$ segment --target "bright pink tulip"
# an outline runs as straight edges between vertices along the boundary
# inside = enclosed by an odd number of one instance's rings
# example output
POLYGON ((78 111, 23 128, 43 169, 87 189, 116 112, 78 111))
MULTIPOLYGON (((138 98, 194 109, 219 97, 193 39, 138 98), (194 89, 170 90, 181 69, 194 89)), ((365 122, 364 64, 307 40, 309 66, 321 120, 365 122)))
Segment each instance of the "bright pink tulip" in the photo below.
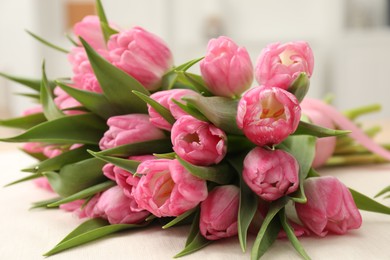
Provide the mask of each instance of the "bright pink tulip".
POLYGON ((164 138, 165 136, 164 132, 156 127, 150 123, 148 115, 142 114, 131 114, 127 115, 114 116, 108 119, 107 123, 109 127, 109 130, 105 132, 104 136, 100 141, 99 145, 102 150, 109 149, 117 146, 139 142, 160 139, 164 138))
POLYGON ((108 220, 110 224, 133 224, 138 223, 146 218, 146 217, 151 214, 147 211, 140 208, 133 198, 130 198, 124 195, 122 188, 118 186, 115 186, 107 190, 102 193, 94 209, 94 213, 108 220))
POLYGON ((197 206, 202 201, 206 199, 207 195, 207 187, 205 181, 196 177, 191 174, 176 160, 159 159, 157 160, 148 160, 140 164, 136 173, 143 175, 133 193, 136 201, 140 207, 147 210, 157 217, 177 216, 197 206))
MULTIPOLYGON (((149 97, 153 99, 163 106, 170 110, 172 116, 176 119, 184 115, 188 115, 184 111, 173 102, 173 99, 178 101, 182 103, 186 103, 180 98, 198 95, 196 92, 188 89, 172 89, 168 90, 160 91, 156 92, 149 97)), ((156 126, 163 129, 170 131, 173 126, 169 123, 157 112, 148 104, 148 112, 150 117, 150 121, 156 126)))
POLYGON ((295 207, 299 218, 304 225, 317 235, 323 237, 329 232, 337 234, 345 234, 350 229, 356 229, 361 226, 362 220, 360 213, 356 206, 351 194, 346 186, 334 177, 327 176, 325 177, 317 177, 306 179, 304 182, 304 188, 307 199, 307 204, 297 203, 296 202, 295 207))
MULTIPOLYGON (((332 136, 333 137, 318 138, 316 142, 316 146, 315 157, 312 164, 312 167, 317 168, 325 164, 327 160, 331 157, 335 149, 336 145, 336 137, 332 136)), ((320 126, 332 129, 337 129, 332 119, 329 114, 328 114, 323 111, 311 108, 310 107, 310 99, 305 99, 300 103, 302 110, 302 114, 306 115, 310 120, 313 123, 320 126)))
MULTIPOLYGON (((107 163, 103 168, 103 174, 108 178, 114 181, 118 184, 118 186, 122 188, 125 195, 128 197, 132 198, 132 195, 131 195, 133 187, 137 185, 139 180, 139 178, 133 176, 134 173, 125 170, 121 168, 110 163, 107 163)), ((132 160, 134 160, 142 162, 142 161, 155 159, 156 158, 152 155, 145 155, 141 156, 131 156, 127 159, 132 160)))
POLYGON ((73 30, 75 36, 83 38, 90 45, 95 49, 104 49, 107 47, 106 46, 103 34, 101 28, 100 21, 98 16, 90 16, 92 15, 84 17, 81 22, 79 22, 74 25, 73 30))
POLYGON ((260 146, 277 144, 281 142, 297 129, 300 120, 301 110, 298 101, 294 95, 282 89, 274 87, 270 88, 261 86, 253 88, 244 94, 238 105, 237 118, 237 126, 242 129, 247 138, 254 143, 260 146))
POLYGON ((207 47, 207 52, 204 59, 200 63, 201 73, 208 89, 215 95, 227 97, 238 97, 251 86, 253 79, 253 66, 246 48, 240 47, 229 38, 224 36, 218 37, 220 38, 210 40, 207 47))
POLYGON ((239 203, 239 188, 233 185, 227 185, 223 186, 219 186, 213 189, 209 194, 206 200, 201 203, 200 210, 200 221, 199 226, 201 234, 208 240, 217 240, 222 238, 235 236, 238 232, 238 224, 237 226, 239 203))
POLYGON ((83 106, 80 103, 59 87, 54 88, 54 94, 57 96, 54 98, 54 102, 56 105, 60 110, 64 110, 63 112, 68 115, 74 115, 84 113, 84 112, 76 110, 73 110, 73 108, 79 107, 83 106))
POLYGON ((312 51, 308 43, 299 41, 297 42, 290 42, 285 44, 275 43, 269 45, 263 49, 258 59, 255 70, 255 74, 257 82, 262 85, 273 86, 285 89, 288 89, 294 80, 303 72, 310 78, 313 72, 314 60, 312 51))
POLYGON ((296 191, 299 185, 299 176, 298 178, 299 167, 298 163, 294 157, 288 153, 282 150, 270 150, 260 147, 256 147, 248 153, 244 160, 243 179, 252 190, 261 198, 268 201, 273 201, 283 196, 296 191))
POLYGON ((149 90, 155 90, 159 88, 161 83, 162 77, 173 65, 173 60, 172 53, 162 39, 140 27, 135 27, 130 30, 122 32, 112 36, 108 42, 108 46, 110 58, 113 64, 121 69, 133 77, 149 90))
POLYGON ((173 145, 173 149, 179 157, 193 164, 205 166, 218 163, 225 157, 227 150, 227 136, 222 130, 207 122, 201 121, 191 116, 187 115, 179 118, 174 124, 171 131, 171 140, 173 145))

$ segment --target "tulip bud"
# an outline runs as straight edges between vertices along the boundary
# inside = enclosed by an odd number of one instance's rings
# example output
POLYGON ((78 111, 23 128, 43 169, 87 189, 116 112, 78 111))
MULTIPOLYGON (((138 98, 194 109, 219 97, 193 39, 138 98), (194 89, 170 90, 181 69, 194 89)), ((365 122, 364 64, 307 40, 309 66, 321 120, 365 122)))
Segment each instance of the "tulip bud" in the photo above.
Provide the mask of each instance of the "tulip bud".
POLYGON ((173 66, 173 60, 172 53, 164 42, 158 37, 140 27, 134 27, 133 29, 113 35, 108 42, 108 46, 110 58, 113 64, 121 69, 139 81, 143 86, 149 90, 157 90, 160 86, 163 75, 173 66))
POLYGON ((84 112, 77 110, 73 110, 73 108, 81 107, 82 106, 80 103, 59 87, 54 88, 54 94, 57 96, 54 98, 54 102, 59 109, 61 110, 65 110, 64 113, 68 115, 73 115, 80 114, 84 113, 84 112))
POLYGON ((227 150, 227 136, 223 131, 211 124, 194 118, 191 116, 182 116, 173 125, 171 133, 171 140, 173 145, 173 149, 177 154, 179 156, 186 161, 193 164, 205 166, 218 163, 225 157, 227 150))
MULTIPOLYGON (((180 102, 184 102, 180 99, 183 97, 186 97, 198 95, 196 92, 188 89, 170 89, 172 90, 157 91, 149 97, 156 101, 161 105, 169 109, 173 117, 177 119, 184 115, 187 115, 182 109, 173 102, 174 99, 180 102)), ((150 118, 151 123, 160 128, 170 131, 173 126, 165 120, 155 109, 148 105, 148 111, 150 118)))
POLYGON ((142 114, 131 114, 127 115, 114 116, 108 119, 107 123, 110 128, 104 134, 103 138, 100 140, 99 145, 102 150, 109 149, 117 146, 139 142, 160 139, 166 137, 162 130, 159 129, 150 123, 148 115, 142 114))
POLYGON ((213 189, 209 194, 206 200, 201 203, 200 210, 200 221, 199 226, 201 234, 208 240, 217 240, 222 238, 235 236, 238 232, 238 224, 237 226, 239 203, 239 188, 233 185, 227 185, 223 186, 219 186, 213 189))
POLYGON ((281 142, 297 129, 300 120, 301 110, 298 101, 294 95, 282 89, 274 87, 270 88, 260 86, 253 88, 244 94, 238 105, 237 117, 236 119, 238 127, 242 129, 247 138, 254 143, 260 146, 277 144, 281 142))
POLYGON ((296 203, 295 206, 298 216, 302 223, 314 233, 319 236, 323 237, 329 232, 337 234, 345 234, 350 229, 356 229, 360 227, 362 222, 361 216, 347 187, 334 177, 328 176, 324 177, 315 177, 304 180, 304 188, 307 199, 307 204, 296 203))
POLYGON ((308 43, 299 41, 297 42, 290 42, 285 44, 275 43, 269 45, 263 49, 258 59, 255 71, 255 76, 258 83, 262 85, 272 86, 281 88, 288 89, 296 78, 303 72, 310 78, 313 72, 314 60, 312 51, 308 43))
POLYGON ((74 35, 83 38, 90 45, 95 49, 104 49, 107 47, 106 46, 103 34, 101 29, 100 20, 98 16, 94 16, 90 15, 85 17, 79 22, 74 25, 73 29, 74 35))
POLYGON ((253 67, 248 53, 246 49, 237 45, 228 37, 221 36, 220 38, 210 40, 207 47, 207 52, 204 59, 200 63, 201 73, 208 89, 215 95, 227 97, 238 97, 251 86, 253 79, 253 67))
POLYGON ((248 153, 244 160, 243 177, 244 180, 251 189, 261 198, 268 201, 273 201, 283 196, 291 193, 297 190, 299 182, 299 167, 298 163, 294 157, 288 153, 282 150, 268 150, 260 147, 256 147, 248 153))

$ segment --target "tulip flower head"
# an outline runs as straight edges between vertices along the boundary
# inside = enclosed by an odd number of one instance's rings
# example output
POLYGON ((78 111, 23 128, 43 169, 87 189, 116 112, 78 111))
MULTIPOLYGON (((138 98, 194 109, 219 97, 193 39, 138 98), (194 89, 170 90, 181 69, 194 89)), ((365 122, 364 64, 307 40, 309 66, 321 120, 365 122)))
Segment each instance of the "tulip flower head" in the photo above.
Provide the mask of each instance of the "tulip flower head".
POLYGON ((247 138, 258 146, 271 145, 277 144, 281 142, 297 129, 300 120, 301 110, 298 101, 294 95, 282 89, 274 87, 265 87, 262 86, 253 88, 244 94, 238 105, 237 117, 236 119, 238 127, 242 129, 247 138))

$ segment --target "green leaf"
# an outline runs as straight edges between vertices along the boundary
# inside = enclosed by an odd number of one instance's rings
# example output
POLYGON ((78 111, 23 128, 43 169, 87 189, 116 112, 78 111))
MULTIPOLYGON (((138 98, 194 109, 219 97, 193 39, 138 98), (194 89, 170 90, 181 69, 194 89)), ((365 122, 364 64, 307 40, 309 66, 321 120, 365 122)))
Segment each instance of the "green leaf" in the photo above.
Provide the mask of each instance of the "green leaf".
POLYGON ((379 192, 379 193, 375 195, 375 198, 380 196, 388 192, 390 192, 390 186, 388 186, 386 187, 379 192))
POLYGON ((195 213, 193 221, 191 225, 190 230, 188 234, 188 236, 186 240, 185 247, 187 247, 194 239, 199 232, 199 228, 200 214, 200 209, 198 206, 197 209, 195 213))
POLYGON ((47 205, 55 202, 61 199, 60 197, 55 197, 57 198, 54 198, 33 203, 31 209, 30 207, 30 211, 32 209, 40 208, 45 207, 43 208, 48 208, 47 205))
POLYGON ((188 114, 199 120, 207 122, 209 122, 209 121, 202 113, 198 111, 195 107, 188 104, 184 104, 174 99, 172 99, 173 102, 184 111, 188 114))
POLYGON ((147 113, 147 105, 141 100, 132 92, 133 90, 149 95, 149 92, 135 79, 123 71, 113 65, 102 57, 84 40, 80 39, 85 49, 92 67, 106 98, 110 103, 114 110, 118 112, 117 114, 143 113, 147 113))
POLYGON ((198 208, 194 208, 194 209, 189 210, 175 218, 171 221, 163 226, 162 228, 165 229, 169 228, 179 223, 191 215, 196 211, 198 210, 198 208))
POLYGON ((34 175, 30 175, 20 179, 12 182, 5 185, 4 187, 7 187, 20 183, 31 180, 41 177, 43 176, 39 174, 32 174, 34 175))
POLYGON ((221 97, 205 97, 198 95, 184 98, 182 99, 188 102, 186 104, 190 104, 197 108, 205 117, 217 127, 223 130, 227 133, 241 135, 243 135, 242 131, 238 127, 236 123, 236 118, 238 101, 227 98, 221 97))
POLYGON ((55 171, 59 170, 64 166, 68 164, 76 163, 76 162, 91 158, 90 154, 85 150, 90 149, 98 148, 95 146, 83 146, 78 148, 64 152, 55 157, 47 159, 30 168, 24 169, 23 171, 38 173, 42 173, 48 171, 55 171))
POLYGON ((120 224, 110 225, 106 220, 98 219, 90 219, 83 223, 73 231, 52 249, 48 252, 43 255, 46 256, 50 256, 70 248, 78 246, 95 240, 108 235, 124 230, 138 228, 146 226, 148 223, 142 225, 130 224, 120 224))
POLYGON ((197 91, 203 95, 204 96, 213 96, 213 95, 207 88, 204 82, 202 77, 198 75, 190 73, 184 72, 177 72, 180 78, 180 76, 181 76, 185 78, 187 82, 193 86, 193 89, 197 91))
POLYGON ((260 258, 272 244, 275 241, 280 230, 280 223, 278 219, 279 218, 275 218, 276 214, 285 206, 288 200, 284 197, 280 199, 271 203, 270 207, 266 216, 263 222, 256 238, 253 245, 251 255, 251 259, 256 260, 260 258))
POLYGON ((89 153, 98 159, 103 161, 109 163, 113 164, 123 169, 132 173, 136 173, 137 168, 140 163, 139 161, 126 159, 108 156, 100 155, 99 153, 88 150, 89 153))
POLYGON ((66 37, 72 45, 76 46, 80 45, 69 35, 71 34, 67 33, 65 35, 66 37))
POLYGON ((307 200, 305 194, 304 195, 303 183, 306 178, 308 174, 315 156, 315 151, 316 139, 314 136, 304 135, 299 136, 290 136, 278 146, 280 148, 285 151, 289 153, 298 161, 299 167, 299 190, 289 196, 296 202, 301 203, 306 203, 307 200))
POLYGON ((171 152, 172 153, 157 154, 155 153, 152 155, 159 159, 175 159, 177 155, 175 152, 171 152))
POLYGON ((40 42, 47 46, 56 50, 67 54, 68 52, 69 54, 69 51, 63 48, 49 42, 35 34, 27 30, 26 31, 27 33, 40 42))
POLYGON ((15 76, 7 74, 0 72, 0 76, 1 76, 10 80, 18 83, 28 87, 38 92, 40 91, 41 85, 41 80, 39 79, 31 79, 20 77, 15 76))
POLYGON ((195 237, 190 244, 185 247, 181 252, 174 256, 174 258, 178 258, 192 253, 197 251, 205 247, 211 243, 213 242, 209 240, 208 240, 201 235, 200 232, 198 232, 195 237))
POLYGON ((76 200, 83 199, 87 198, 94 195, 98 193, 106 190, 112 187, 116 186, 116 183, 112 181, 105 181, 107 182, 100 183, 96 185, 90 187, 74 194, 63 199, 59 200, 56 201, 47 205, 49 207, 56 207, 63 204, 71 202, 76 200))
POLYGON ((99 160, 100 159, 93 158, 85 160, 73 164, 69 164, 65 166, 60 170, 59 174, 55 172, 44 172, 43 175, 47 177, 54 191, 62 197, 67 197, 95 185, 106 181, 107 179, 102 172, 102 168, 106 163, 99 160))
POLYGON ((285 210, 281 210, 279 213, 279 219, 281 223, 283 228, 285 231, 288 238, 293 246, 296 250, 302 257, 302 258, 307 260, 311 259, 306 252, 303 247, 300 243, 298 239, 295 235, 294 231, 289 224, 286 217, 285 210))
POLYGON ((63 117, 66 115, 60 110, 59 110, 54 101, 54 97, 47 78, 46 75, 45 68, 45 64, 43 61, 42 68, 42 78, 40 96, 40 101, 42 105, 43 109, 43 112, 45 116, 49 121, 52 120, 63 117))
POLYGON ((36 99, 33 101, 38 103, 40 100, 40 96, 39 94, 31 93, 14 93, 15 95, 29 98, 34 99, 36 99))
POLYGON ((310 135, 318 137, 324 137, 337 136, 346 135, 350 133, 351 133, 351 131, 341 130, 337 130, 321 127, 317 125, 302 121, 300 121, 300 122, 297 129, 293 134, 294 135, 310 135))
POLYGON ((149 141, 135 143, 118 146, 117 147, 101 151, 96 154, 100 155, 106 155, 122 157, 137 155, 140 155, 156 153, 163 153, 172 152, 172 145, 170 139, 161 139, 149 141))
POLYGON ((57 85, 67 93, 79 102, 86 108, 90 111, 100 116, 105 119, 107 119, 112 116, 116 116, 116 110, 112 109, 111 105, 104 95, 90 91, 86 91, 68 86, 63 83, 56 81, 57 85))
POLYGON ((288 91, 295 95, 297 98, 300 103, 303 100, 307 93, 309 89, 310 83, 310 81, 306 73, 302 72, 295 80, 292 84, 288 89, 288 91))
POLYGON ((103 35, 104 37, 106 42, 108 41, 111 35, 117 34, 120 32, 110 27, 109 24, 102 22, 100 22, 101 27, 103 31, 103 35))
POLYGON ((229 135, 227 136, 228 142, 227 149, 228 149, 227 153, 235 153, 248 152, 254 148, 256 147, 256 145, 250 141, 248 139, 246 136, 238 135, 229 135))
POLYGON ((356 191, 350 188, 349 189, 350 191, 357 207, 362 210, 368 211, 385 214, 390 215, 390 208, 356 191))
POLYGON ((169 109, 168 109, 153 99, 146 95, 137 91, 133 91, 133 93, 141 99, 148 104, 154 109, 156 110, 156 112, 160 114, 166 121, 172 125, 174 124, 176 120, 175 119, 172 115, 169 109))
POLYGON ((0 139, 0 141, 9 142, 44 142, 61 144, 64 143, 73 144, 77 143, 90 144, 98 144, 100 140, 107 128, 105 121, 93 114, 85 113, 87 114, 83 114, 63 117, 50 121, 42 123, 31 128, 27 131, 17 136, 9 138, 0 139))
POLYGON ((203 59, 205 58, 203 57, 199 57, 201 58, 194 59, 187 62, 173 69, 176 71, 181 71, 185 72, 194 65, 203 59))
POLYGON ((46 121, 46 119, 43 113, 37 113, 35 114, 31 114, 26 116, 9 119, 4 120, 0 120, 0 126, 15 128, 24 129, 28 129, 46 121))
POLYGON ((201 179, 211 181, 222 185, 231 183, 232 180, 234 176, 234 169, 231 168, 228 164, 224 163, 220 163, 214 166, 199 166, 191 164, 187 162, 179 157, 176 157, 177 159, 183 167, 193 175, 201 179))
POLYGON ((96 0, 96 2, 97 14, 98 14, 101 26, 101 28, 104 38, 106 42, 108 41, 111 35, 118 33, 117 31, 111 28, 110 29, 109 23, 106 16, 101 0, 96 0))

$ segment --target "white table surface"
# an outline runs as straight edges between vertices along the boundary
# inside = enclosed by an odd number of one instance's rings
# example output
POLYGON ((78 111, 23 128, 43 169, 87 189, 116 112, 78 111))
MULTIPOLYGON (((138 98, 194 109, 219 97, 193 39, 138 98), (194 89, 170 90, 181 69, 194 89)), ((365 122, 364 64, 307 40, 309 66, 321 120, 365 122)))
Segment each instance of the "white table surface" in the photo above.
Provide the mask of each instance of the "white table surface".
MULTIPOLYGON (((0 203, 1 207, 0 222, 0 259, 25 260, 45 259, 42 254, 50 249, 58 242, 82 222, 70 213, 58 210, 29 210, 31 203, 50 198, 51 194, 45 191, 37 189, 32 183, 23 183, 18 185, 0 189, 0 203)), ((159 259, 170 259, 184 247, 188 227, 174 227, 168 230, 162 230, 158 227, 148 228, 120 233, 61 253, 48 258, 53 260, 70 259, 159 259)), ((343 236, 331 235, 324 238, 304 237, 301 242, 312 259, 390 259, 390 216, 366 212, 362 212, 363 224, 359 230, 354 230, 343 236)), ((346 185, 367 195, 372 196, 385 186, 390 185, 390 163, 381 165, 326 169, 320 173, 339 177, 346 185)), ((249 259, 250 252, 242 254, 237 238, 215 242, 200 251, 182 258, 186 260, 199 259, 222 259, 226 260, 235 259, 249 259)), ((18 169, 31 165, 33 160, 15 149, 6 149, 0 153, 0 187, 24 176, 18 169)), ((287 240, 278 240, 265 255, 263 259, 300 259, 287 240)), ((380 201, 390 207, 390 199, 380 201)), ((249 247, 253 242, 253 236, 249 241, 249 247)))

